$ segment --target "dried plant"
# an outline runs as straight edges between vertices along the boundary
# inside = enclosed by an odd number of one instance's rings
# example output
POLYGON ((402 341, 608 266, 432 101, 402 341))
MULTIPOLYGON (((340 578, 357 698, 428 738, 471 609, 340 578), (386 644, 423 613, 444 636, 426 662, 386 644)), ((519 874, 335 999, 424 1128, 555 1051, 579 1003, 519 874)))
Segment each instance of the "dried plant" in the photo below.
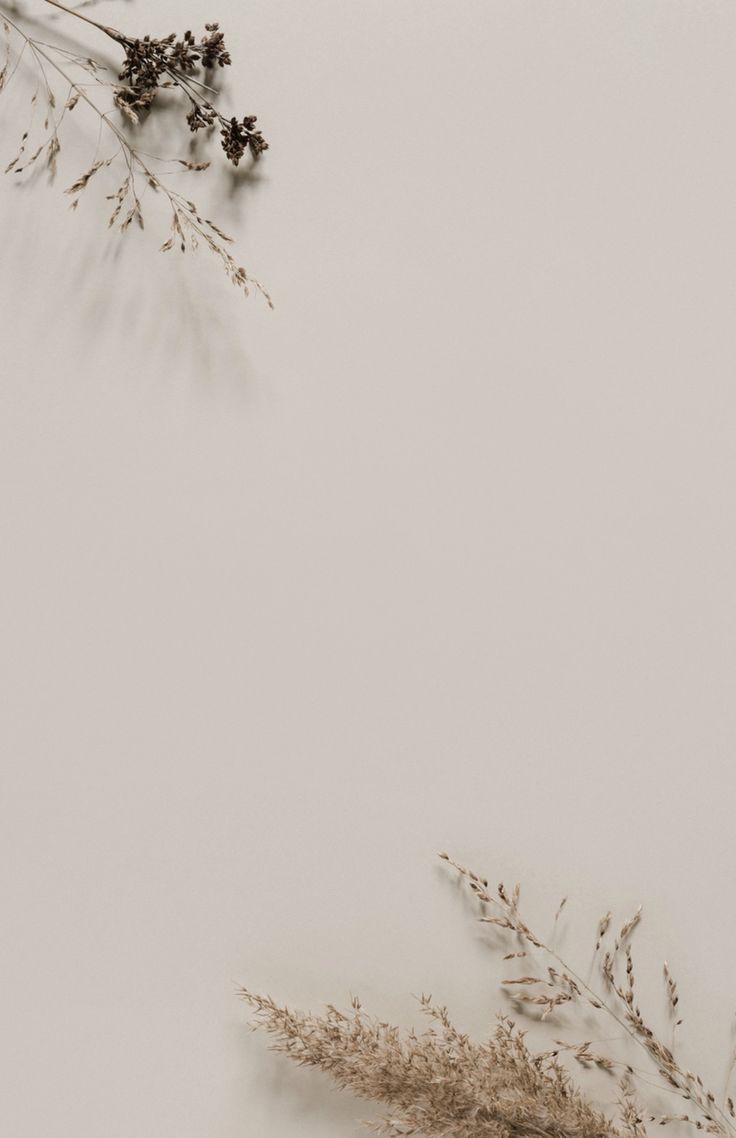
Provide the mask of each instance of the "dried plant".
MULTIPOLYGON (((680 1125, 727 1138, 736 1136, 736 1111, 727 1087, 720 1103, 699 1075, 683 1066, 674 1052, 674 1029, 680 1024, 678 988, 667 962, 663 970, 673 1035, 668 1045, 646 1020, 637 1000, 631 938, 641 919, 641 908, 613 934, 610 911, 598 923, 594 952, 596 980, 586 981, 563 960, 554 947, 536 934, 521 914, 519 886, 491 888, 487 880, 442 853, 439 857, 459 875, 479 906, 479 920, 498 932, 504 962, 517 961, 520 973, 502 982, 520 1014, 530 1022, 553 1023, 556 1017, 572 1018, 582 1035, 574 1042, 558 1040, 540 1050, 531 1048, 527 1031, 502 1014, 490 1039, 478 1043, 456 1030, 445 1008, 436 1006, 429 997, 421 996, 421 1009, 431 1022, 427 1030, 406 1032, 366 1015, 357 999, 347 1014, 330 1005, 324 1015, 298 1013, 243 988, 240 993, 254 1011, 253 1026, 270 1032, 276 1048, 300 1064, 321 1068, 341 1087, 382 1105, 386 1113, 372 1128, 394 1136, 418 1133, 438 1138, 645 1138, 648 1125, 680 1125), (634 1052, 643 1052, 644 1066, 630 1057, 620 1058, 615 1047, 585 1038, 590 1015, 610 1021, 634 1052), (585 1091, 586 1076, 595 1071, 612 1082, 613 1097, 585 1091), (659 1101, 667 1095, 674 1106, 663 1113, 659 1101)), ((557 909, 555 929, 566 900, 557 909)), ((736 1053, 728 1074, 736 1067, 736 1053)))
POLYGON ((143 151, 131 134, 159 104, 163 91, 179 100, 189 132, 217 137, 227 160, 236 167, 247 154, 255 163, 269 146, 252 116, 225 116, 216 105, 215 73, 232 64, 223 33, 217 23, 206 23, 204 33, 197 38, 190 30, 161 37, 128 35, 56 0, 41 0, 45 4, 87 24, 114 43, 121 56, 119 71, 112 70, 102 59, 52 43, 30 32, 31 17, 19 12, 16 4, 0 4, 0 18, 4 40, 3 54, 0 58, 0 92, 7 87, 24 58, 31 61, 39 80, 31 100, 32 122, 22 134, 17 152, 4 169, 16 178, 44 164, 51 177, 56 176, 64 121, 79 106, 85 106, 97 116, 101 129, 112 145, 111 152, 97 156, 66 190, 74 210, 93 179, 111 167, 120 166, 122 179, 107 197, 112 203, 108 224, 124 233, 132 225, 144 228, 143 200, 147 191, 162 195, 170 208, 170 233, 160 248, 163 253, 178 245, 183 253, 203 245, 219 259, 231 281, 247 295, 252 285, 272 304, 265 288, 236 261, 230 249, 233 240, 214 221, 205 217, 194 202, 171 185, 174 172, 202 173, 212 164, 190 157, 161 158, 143 151))

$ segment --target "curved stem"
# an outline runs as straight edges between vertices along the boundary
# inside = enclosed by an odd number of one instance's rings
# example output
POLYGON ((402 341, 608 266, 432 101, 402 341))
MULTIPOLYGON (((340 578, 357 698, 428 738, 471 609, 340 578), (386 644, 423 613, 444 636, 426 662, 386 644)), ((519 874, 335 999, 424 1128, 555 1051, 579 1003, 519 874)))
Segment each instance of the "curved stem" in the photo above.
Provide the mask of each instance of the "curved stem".
POLYGON ((114 29, 84 15, 83 14, 68 7, 59 0, 45 0, 46 3, 64 12, 93 26, 119 43, 125 42, 125 37, 119 32, 114 29))

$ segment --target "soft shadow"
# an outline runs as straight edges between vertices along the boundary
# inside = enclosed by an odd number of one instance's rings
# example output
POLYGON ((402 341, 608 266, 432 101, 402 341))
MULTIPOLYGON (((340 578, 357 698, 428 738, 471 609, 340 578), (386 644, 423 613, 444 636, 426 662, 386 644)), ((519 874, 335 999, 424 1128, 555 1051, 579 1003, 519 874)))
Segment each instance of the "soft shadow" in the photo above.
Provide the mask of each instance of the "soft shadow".
MULTIPOLYGON (((74 298, 73 318, 90 352, 129 356, 132 367, 140 368, 142 360, 152 380, 165 380, 167 385, 191 382, 209 394, 253 395, 252 369, 243 334, 249 320, 269 319, 270 313, 261 297, 254 292, 246 299, 208 257, 207 252, 158 254, 157 235, 132 231, 127 235, 108 234, 103 227, 99 237, 86 225, 83 242, 68 233, 65 254, 65 287, 74 298)), ((69 322, 69 309, 62 309, 52 318, 60 324, 69 322)), ((102 219, 92 218, 89 225, 102 224, 102 219)))
POLYGON ((380 1106, 362 1101, 348 1091, 338 1090, 323 1071, 300 1069, 286 1056, 270 1052, 265 1038, 246 1027, 240 1029, 234 1044, 242 1060, 242 1080, 239 1084, 238 1093, 243 1105, 242 1115, 245 1127, 251 1123, 255 1104, 262 1117, 273 1114, 273 1124, 267 1128, 273 1132, 297 1129, 320 1131, 327 1129, 346 1136, 365 1133, 364 1121, 380 1114, 380 1106))

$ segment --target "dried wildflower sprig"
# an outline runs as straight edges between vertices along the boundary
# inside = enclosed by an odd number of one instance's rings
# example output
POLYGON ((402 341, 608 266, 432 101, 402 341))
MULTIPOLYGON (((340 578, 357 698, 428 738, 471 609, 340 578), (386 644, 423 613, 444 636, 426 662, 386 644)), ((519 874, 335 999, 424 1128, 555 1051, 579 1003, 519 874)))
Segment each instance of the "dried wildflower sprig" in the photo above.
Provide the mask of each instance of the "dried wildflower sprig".
POLYGON ((115 147, 111 155, 96 159, 67 189, 74 209, 93 178, 119 160, 123 165, 124 177, 108 200, 113 202, 108 224, 124 232, 133 224, 144 228, 143 199, 147 191, 163 194, 171 210, 170 234, 161 246, 163 253, 178 245, 183 252, 203 244, 219 259, 231 281, 248 295, 251 286, 259 290, 272 307, 269 293, 236 261, 230 250, 232 239, 215 222, 205 217, 194 202, 170 184, 171 168, 198 173, 208 169, 211 163, 178 158, 168 160, 144 153, 90 93, 90 86, 106 89, 128 122, 138 125, 143 113, 150 110, 162 89, 178 91, 186 101, 188 125, 192 131, 219 128, 222 149, 236 167, 247 151, 255 161, 269 147, 251 116, 227 119, 208 98, 216 93, 206 81, 213 69, 229 66, 231 59, 218 24, 206 24, 205 34, 197 40, 189 30, 180 37, 135 39, 55 0, 43 2, 93 26, 121 48, 125 59, 118 77, 112 81, 105 78, 106 68, 100 61, 37 39, 21 26, 13 15, 0 5, 6 56, 0 67, 0 91, 6 86, 26 53, 31 57, 39 76, 39 85, 31 101, 34 109, 43 102, 44 116, 33 151, 29 154, 32 129, 25 130, 17 153, 4 170, 19 176, 42 161, 53 178, 61 145, 60 131, 64 118, 82 102, 96 114, 115 147), (14 33, 22 45, 15 62, 11 58, 11 38, 14 33), (55 87, 65 86, 64 102, 59 104, 55 87), (79 78, 71 72, 79 70, 86 74, 79 78))
MULTIPOLYGON (((630 939, 642 919, 641 907, 609 941, 612 917, 609 911, 598 924, 594 955, 602 988, 598 993, 536 935, 521 914, 519 885, 510 890, 501 883, 492 891, 487 880, 441 853, 440 857, 454 868, 480 905, 480 919, 513 941, 503 960, 523 959, 524 974, 503 980, 504 988, 523 1011, 537 1011, 544 1020, 561 1010, 607 1016, 644 1051, 651 1065, 646 1069, 614 1056, 588 1038, 574 1043, 556 1039, 554 1048, 535 1052, 513 1020, 500 1015, 495 1032, 488 1041, 475 1042, 454 1027, 445 1008, 436 1006, 429 997, 421 997, 422 1010, 431 1018, 430 1030, 405 1032, 366 1015, 357 999, 348 1015, 329 1005, 324 1015, 298 1013, 243 988, 241 994, 255 1012, 254 1025, 270 1032, 275 1048, 302 1064, 317 1067, 331 1076, 339 1086, 385 1106, 389 1112, 375 1128, 395 1137, 421 1132, 431 1138, 643 1138, 649 1125, 683 1124, 722 1138, 735 1138, 736 1109, 726 1087, 722 1107, 697 1074, 682 1067, 673 1053, 646 1023, 636 998, 635 968, 630 939), (594 1069, 616 1080, 616 1099, 604 1109, 578 1086, 561 1060, 567 1056, 583 1073, 594 1069), (683 1105, 667 1114, 645 1104, 653 1089, 681 1100, 683 1105)), ((664 965, 665 986, 672 1017, 678 1016, 679 994, 668 964, 664 965)))
POLYGON ((223 151, 235 166, 247 151, 256 159, 269 147, 261 132, 255 128, 257 116, 226 117, 206 98, 204 92, 212 92, 213 88, 198 79, 198 74, 207 77, 214 69, 229 66, 232 61, 218 23, 206 23, 205 33, 198 41, 190 29, 178 38, 175 32, 163 38, 150 37, 134 38, 80 13, 57 0, 43 0, 48 4, 95 27, 121 47, 124 53, 124 62, 118 77, 122 85, 115 87, 115 104, 135 123, 139 123, 141 113, 150 108, 162 88, 176 88, 185 96, 188 106, 187 122, 193 132, 208 126, 219 125, 223 151))

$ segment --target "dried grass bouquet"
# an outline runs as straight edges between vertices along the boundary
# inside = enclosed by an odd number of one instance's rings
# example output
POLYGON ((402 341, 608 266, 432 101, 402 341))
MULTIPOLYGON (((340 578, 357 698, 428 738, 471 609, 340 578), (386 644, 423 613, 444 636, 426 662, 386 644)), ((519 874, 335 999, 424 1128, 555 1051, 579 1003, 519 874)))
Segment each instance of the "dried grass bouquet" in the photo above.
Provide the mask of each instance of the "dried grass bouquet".
POLYGON ((120 181, 112 186, 108 224, 124 233, 133 225, 144 228, 143 199, 148 192, 162 196, 170 209, 170 231, 160 250, 166 252, 178 245, 183 252, 203 245, 219 259, 231 281, 248 295, 251 284, 272 304, 266 290, 236 260, 231 251, 232 239, 171 183, 175 172, 200 174, 212 164, 198 156, 159 157, 141 149, 141 124, 164 107, 169 112, 178 105, 185 134, 218 143, 228 162, 237 167, 246 155, 255 163, 269 147, 253 115, 235 116, 218 109, 217 74, 232 63, 220 25, 211 21, 198 36, 190 30, 161 37, 131 35, 100 22, 79 9, 90 7, 90 0, 73 9, 57 0, 40 0, 43 5, 87 25, 115 46, 119 63, 112 67, 99 55, 93 56, 49 41, 47 21, 11 2, 0 3, 0 22, 4 43, 0 49, 0 92, 6 89, 22 63, 29 62, 36 73, 37 85, 31 99, 30 122, 20 137, 17 151, 4 168, 6 174, 18 178, 44 166, 51 178, 56 176, 63 128, 76 107, 88 108, 99 122, 94 159, 66 189, 75 210, 91 182, 110 167, 120 168, 120 181))
MULTIPOLYGON (((356 999, 349 1014, 330 1006, 324 1015, 296 1013, 246 989, 240 993, 255 1012, 254 1025, 271 1033, 275 1048, 301 1064, 316 1067, 329 1074, 339 1086, 382 1105, 386 1114, 373 1128, 395 1137, 417 1133, 436 1138, 643 1138, 649 1125, 681 1125, 728 1138, 736 1133, 734 1104, 727 1089, 720 1102, 698 1074, 683 1067, 675 1054, 675 1034, 680 1022, 678 988, 666 963, 664 980, 670 1015, 671 1038, 665 1043, 647 1021, 636 997, 631 938, 642 916, 640 909, 614 933, 611 912, 602 917, 597 928, 594 952, 596 978, 586 981, 528 926, 520 910, 520 887, 491 889, 487 880, 444 855, 439 856, 460 876, 480 908, 479 919, 497 932, 508 969, 519 972, 502 982, 523 1017, 551 1023, 563 1008, 584 1033, 590 1015, 611 1025, 640 1058, 619 1059, 614 1048, 602 1050, 582 1034, 573 1042, 558 1040, 544 1050, 534 1050, 517 1022, 502 1014, 489 1040, 474 1041, 454 1027, 445 1008, 435 1006, 430 997, 421 997, 421 1008, 430 1021, 427 1030, 407 1033, 367 1015, 356 999), (611 1083, 613 1096, 583 1090, 586 1075, 595 1072, 611 1083), (660 1098, 674 1104, 667 1113, 660 1110, 660 1098), (582 1078, 572 1077, 570 1061, 582 1078)), ((555 916, 555 926, 564 906, 564 899, 555 916)))

